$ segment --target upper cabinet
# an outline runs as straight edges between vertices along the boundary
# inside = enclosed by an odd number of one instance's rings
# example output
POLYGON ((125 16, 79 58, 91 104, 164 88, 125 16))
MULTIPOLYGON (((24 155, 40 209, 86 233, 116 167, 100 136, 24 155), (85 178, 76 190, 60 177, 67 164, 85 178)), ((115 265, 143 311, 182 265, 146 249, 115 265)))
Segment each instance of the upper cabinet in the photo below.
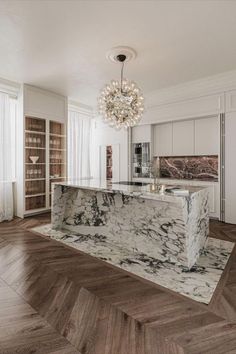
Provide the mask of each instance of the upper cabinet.
POLYGON ((199 119, 195 120, 195 155, 217 155, 219 152, 219 142, 220 138, 219 127, 219 122, 218 117, 211 117, 209 118, 199 119))
POLYGON ((220 139, 219 124, 219 120, 217 116, 214 117, 197 119, 166 123, 155 125, 153 127, 153 156, 184 156, 215 155, 219 154, 219 143, 220 139))
POLYGON ((171 156, 173 147, 172 140, 172 123, 167 123, 163 124, 155 125, 153 131, 153 152, 154 156, 171 156))
POLYGON ((138 126, 132 127, 132 143, 140 143, 151 142, 151 125, 142 125, 138 126))
POLYGON ((192 120, 185 120, 187 121, 183 121, 175 122, 173 124, 173 156, 182 156, 194 155, 194 121, 192 120))

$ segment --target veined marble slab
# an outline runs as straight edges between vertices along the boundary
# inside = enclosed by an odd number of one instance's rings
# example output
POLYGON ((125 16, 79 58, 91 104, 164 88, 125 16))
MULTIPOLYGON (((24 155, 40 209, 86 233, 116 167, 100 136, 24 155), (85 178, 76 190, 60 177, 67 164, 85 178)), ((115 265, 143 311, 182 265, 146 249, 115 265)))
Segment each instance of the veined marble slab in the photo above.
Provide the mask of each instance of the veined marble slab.
POLYGON ((52 227, 56 230, 65 229, 69 231, 96 238, 104 238, 117 247, 123 247, 131 252, 140 252, 154 258, 171 263, 178 263, 189 268, 193 266, 205 244, 209 230, 209 206, 208 189, 194 186, 185 187, 189 192, 189 196, 176 196, 165 193, 152 192, 149 186, 142 187, 113 184, 109 184, 105 181, 91 180, 82 180, 78 182, 64 182, 54 184, 53 193, 52 220, 52 227))
POLYGON ((235 243, 215 239, 208 237, 205 249, 202 251, 198 260, 194 267, 190 270, 182 265, 169 260, 165 255, 161 254, 155 257, 145 253, 141 250, 134 249, 133 251, 115 243, 104 235, 94 235, 77 233, 64 230, 57 231, 52 229, 52 225, 44 225, 31 230, 61 242, 123 269, 188 297, 197 301, 208 304, 210 301, 231 253, 235 243))
POLYGON ((212 155, 206 156, 187 156, 165 157, 160 157, 160 174, 161 178, 191 179, 206 181, 218 181, 218 155, 212 155))

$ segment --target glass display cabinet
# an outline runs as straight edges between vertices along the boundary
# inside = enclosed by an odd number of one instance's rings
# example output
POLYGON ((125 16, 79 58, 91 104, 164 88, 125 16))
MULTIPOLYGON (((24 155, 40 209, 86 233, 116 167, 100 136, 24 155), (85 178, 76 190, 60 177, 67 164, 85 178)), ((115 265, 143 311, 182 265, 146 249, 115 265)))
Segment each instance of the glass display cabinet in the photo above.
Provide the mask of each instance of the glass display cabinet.
POLYGON ((133 143, 132 146, 132 177, 135 178, 149 178, 150 176, 151 167, 150 154, 150 143, 148 142, 146 143, 133 143))

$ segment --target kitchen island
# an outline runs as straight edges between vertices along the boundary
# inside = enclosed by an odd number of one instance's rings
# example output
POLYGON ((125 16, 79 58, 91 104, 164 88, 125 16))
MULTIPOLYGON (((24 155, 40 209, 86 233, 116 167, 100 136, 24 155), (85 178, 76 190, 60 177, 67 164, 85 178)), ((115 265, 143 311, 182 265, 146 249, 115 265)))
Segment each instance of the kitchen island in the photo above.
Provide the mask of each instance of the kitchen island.
POLYGON ((89 237, 95 240, 112 243, 117 246, 147 255, 156 259, 180 264, 189 269, 195 264, 201 251, 204 247, 209 231, 209 193, 207 188, 190 186, 180 186, 187 191, 188 195, 175 195, 165 192, 158 192, 152 189, 150 185, 138 186, 118 184, 100 180, 88 179, 89 180, 70 181, 53 184, 52 205, 52 229, 57 230, 68 230, 76 233, 83 237, 89 237))

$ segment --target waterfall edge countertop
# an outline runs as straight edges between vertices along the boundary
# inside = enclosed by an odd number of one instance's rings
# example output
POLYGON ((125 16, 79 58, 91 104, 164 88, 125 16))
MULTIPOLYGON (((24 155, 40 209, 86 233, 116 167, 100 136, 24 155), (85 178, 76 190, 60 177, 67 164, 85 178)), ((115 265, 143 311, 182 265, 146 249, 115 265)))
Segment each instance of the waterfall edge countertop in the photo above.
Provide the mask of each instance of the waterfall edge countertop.
POLYGON ((166 188, 180 187, 180 188, 188 191, 190 193, 187 195, 175 195, 171 193, 167 192, 163 193, 151 190, 150 185, 152 185, 147 183, 142 186, 113 183, 111 181, 95 179, 82 179, 80 180, 71 180, 64 182, 57 182, 52 184, 58 184, 67 187, 71 187, 83 189, 90 189, 96 191, 102 191, 108 193, 122 193, 125 195, 140 197, 157 200, 173 202, 178 201, 179 198, 185 198, 190 199, 193 194, 206 189, 206 187, 198 186, 187 185, 187 182, 185 185, 176 183, 176 185, 171 184, 171 185, 165 184, 166 188))
POLYGON ((206 187, 185 186, 181 185, 181 189, 188 190, 188 195, 174 195, 166 192, 162 193, 151 190, 150 185, 138 186, 118 184, 94 179, 76 181, 58 182, 53 184, 52 225, 54 229, 63 229, 83 235, 83 239, 101 237, 110 245, 114 244, 127 249, 133 252, 138 251, 148 255, 161 262, 174 262, 190 268, 194 265, 199 256, 200 252, 204 247, 209 231, 209 191, 206 187))

